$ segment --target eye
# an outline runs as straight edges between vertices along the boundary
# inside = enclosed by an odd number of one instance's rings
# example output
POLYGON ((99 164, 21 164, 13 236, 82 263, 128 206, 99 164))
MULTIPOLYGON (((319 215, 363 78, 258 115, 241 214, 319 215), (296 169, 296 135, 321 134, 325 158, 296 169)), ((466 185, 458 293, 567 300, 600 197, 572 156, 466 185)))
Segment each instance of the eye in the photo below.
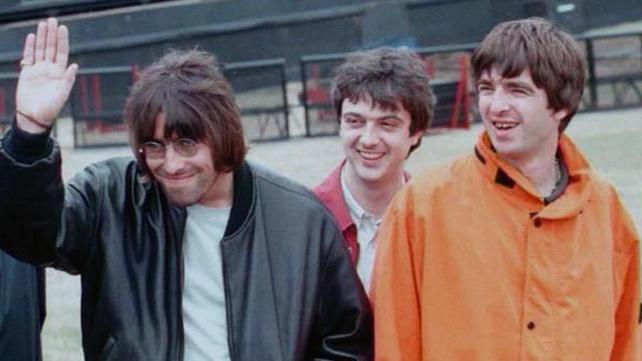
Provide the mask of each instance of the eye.
POLYGON ((478 93, 485 93, 492 92, 493 89, 492 86, 491 86, 487 84, 479 84, 478 83, 477 88, 478 93))
POLYGON ((180 138, 174 142, 176 151, 182 156, 190 157, 196 154, 198 146, 197 142, 189 138, 180 138))
POLYGON ((511 89, 512 93, 518 95, 518 96, 522 96, 529 95, 530 93, 527 89, 519 87, 516 87, 511 89))
POLYGON ((189 138, 180 138, 175 142, 178 146, 183 147, 193 147, 197 145, 197 143, 193 140, 189 138))
POLYGON ((164 145, 159 142, 155 141, 148 141, 143 144, 143 147, 145 150, 154 151, 164 148, 164 145))
POLYGON ((394 121, 390 120, 385 120, 381 122, 381 125, 386 129, 393 129, 397 127, 398 123, 394 121))
POLYGON ((144 143, 143 143, 139 151, 147 157, 153 159, 158 159, 164 157, 165 153, 165 146, 161 143, 157 141, 149 141, 144 143))
POLYGON ((359 118, 355 117, 344 117, 343 120, 346 124, 353 126, 357 126, 363 123, 363 120, 359 118))

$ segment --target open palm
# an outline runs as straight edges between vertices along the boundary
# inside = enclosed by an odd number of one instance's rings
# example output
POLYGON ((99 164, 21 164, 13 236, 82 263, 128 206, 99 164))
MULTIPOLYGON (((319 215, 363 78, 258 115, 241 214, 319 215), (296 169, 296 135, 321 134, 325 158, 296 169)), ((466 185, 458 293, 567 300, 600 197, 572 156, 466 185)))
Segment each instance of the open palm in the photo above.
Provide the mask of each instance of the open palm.
POLYGON ((68 32, 65 26, 58 26, 57 21, 53 18, 38 24, 37 35, 29 34, 26 39, 16 93, 16 113, 32 118, 40 123, 48 126, 52 124, 67 100, 73 85, 77 68, 77 64, 67 65, 69 51, 68 32))

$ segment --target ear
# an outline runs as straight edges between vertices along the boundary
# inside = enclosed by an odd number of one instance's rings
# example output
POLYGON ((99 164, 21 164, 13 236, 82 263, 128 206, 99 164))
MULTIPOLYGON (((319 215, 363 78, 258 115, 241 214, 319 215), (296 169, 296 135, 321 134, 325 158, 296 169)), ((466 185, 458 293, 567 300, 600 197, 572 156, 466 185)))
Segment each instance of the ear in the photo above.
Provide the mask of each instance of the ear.
POLYGON ((562 109, 555 111, 553 111, 552 116, 552 117, 558 124, 559 125, 564 118, 569 114, 569 110, 566 108, 562 108, 562 109))
POLYGON ((412 146, 418 145, 417 144, 421 138, 426 132, 425 130, 419 130, 409 136, 409 139, 411 143, 411 147, 412 146))

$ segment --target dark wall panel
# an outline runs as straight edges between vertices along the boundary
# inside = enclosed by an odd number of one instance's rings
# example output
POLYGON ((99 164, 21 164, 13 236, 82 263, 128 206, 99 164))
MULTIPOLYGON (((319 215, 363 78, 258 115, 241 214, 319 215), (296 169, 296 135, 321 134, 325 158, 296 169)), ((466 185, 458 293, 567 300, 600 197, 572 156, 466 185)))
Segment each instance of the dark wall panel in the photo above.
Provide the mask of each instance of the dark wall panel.
POLYGON ((637 21, 642 20, 642 2, 639 0, 619 0, 615 1, 593 0, 583 0, 587 27, 601 27, 610 25, 615 23, 627 21, 637 21))
POLYGON ((417 40, 417 46, 424 47, 479 41, 491 25, 491 15, 488 0, 467 0, 461 1, 440 2, 409 5, 408 10, 411 28, 417 40))
MULTIPOLYGON (((407 45, 422 47, 477 42, 498 22, 524 17, 531 9, 538 9, 537 3, 544 4, 543 8, 550 17, 573 31, 586 27, 602 26, 620 19, 642 18, 642 7, 637 0, 575 0, 576 10, 560 16, 554 9, 564 0, 271 0, 211 0, 201 2, 162 6, 155 4, 144 11, 118 11, 77 16, 64 20, 71 32, 73 59, 83 67, 112 66, 127 65, 131 63, 146 64, 161 55, 169 47, 181 48, 198 47, 215 52, 224 63, 281 57, 287 58, 289 70, 297 66, 297 59, 302 55, 346 52, 381 45, 395 45, 398 38, 407 45)), ((26 22, 0 28, 0 70, 15 71, 23 40, 27 32, 33 30, 34 22, 26 22)))

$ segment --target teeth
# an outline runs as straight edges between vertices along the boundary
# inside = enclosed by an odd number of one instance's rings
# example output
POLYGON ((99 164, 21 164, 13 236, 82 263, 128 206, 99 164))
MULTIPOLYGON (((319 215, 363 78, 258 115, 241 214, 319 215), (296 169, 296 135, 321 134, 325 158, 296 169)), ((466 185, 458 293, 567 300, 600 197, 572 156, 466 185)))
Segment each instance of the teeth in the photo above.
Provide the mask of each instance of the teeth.
POLYGON ((381 156, 381 153, 362 152, 361 152, 360 151, 361 156, 366 159, 368 160, 372 160, 377 159, 381 156))
POLYGON ((495 122, 493 123, 495 127, 501 130, 510 129, 517 125, 516 123, 508 122, 495 122))

